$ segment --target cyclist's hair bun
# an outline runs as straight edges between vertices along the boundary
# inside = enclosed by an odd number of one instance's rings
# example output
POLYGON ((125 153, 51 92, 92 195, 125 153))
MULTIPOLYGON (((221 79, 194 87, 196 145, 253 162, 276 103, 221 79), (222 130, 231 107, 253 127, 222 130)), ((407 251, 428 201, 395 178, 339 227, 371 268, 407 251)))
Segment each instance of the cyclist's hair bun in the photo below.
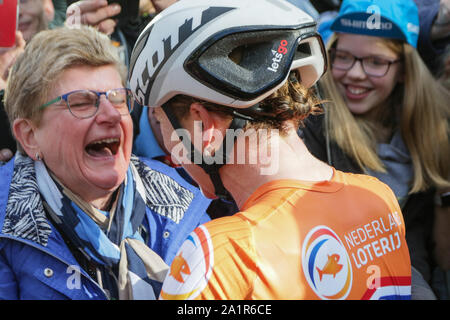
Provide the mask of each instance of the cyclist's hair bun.
POLYGON ((273 114, 276 119, 257 122, 253 122, 251 126, 260 128, 263 127, 269 127, 279 129, 283 134, 285 126, 285 121, 294 120, 296 125, 302 125, 302 122, 311 114, 320 114, 322 111, 321 102, 317 97, 313 89, 311 88, 306 88, 298 81, 297 74, 295 71, 290 74, 289 79, 285 84, 270 96, 260 103, 261 106, 264 110, 273 114))

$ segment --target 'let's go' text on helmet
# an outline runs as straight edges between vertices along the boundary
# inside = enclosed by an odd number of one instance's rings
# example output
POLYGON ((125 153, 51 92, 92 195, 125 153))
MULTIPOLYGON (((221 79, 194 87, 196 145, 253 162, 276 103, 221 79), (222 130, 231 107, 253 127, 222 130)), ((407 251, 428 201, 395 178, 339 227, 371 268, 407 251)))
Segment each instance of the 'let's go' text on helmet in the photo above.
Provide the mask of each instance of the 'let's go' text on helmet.
POLYGON ((295 6, 283 0, 180 0, 157 15, 142 32, 135 45, 131 58, 129 80, 131 88, 136 99, 140 104, 150 106, 161 106, 176 95, 183 94, 218 104, 235 108, 245 108, 253 106, 275 91, 286 81, 291 70, 298 69, 302 85, 310 88, 322 75, 326 69, 326 55, 321 37, 315 31, 316 24, 311 17, 295 6))

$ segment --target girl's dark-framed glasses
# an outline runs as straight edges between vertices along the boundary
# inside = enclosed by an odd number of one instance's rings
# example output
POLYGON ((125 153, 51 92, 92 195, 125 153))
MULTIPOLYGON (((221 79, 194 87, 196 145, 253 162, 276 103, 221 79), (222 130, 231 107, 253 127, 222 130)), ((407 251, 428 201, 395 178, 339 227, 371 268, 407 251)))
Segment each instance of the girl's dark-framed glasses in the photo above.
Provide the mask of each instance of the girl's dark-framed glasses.
POLYGON ((333 68, 340 70, 347 71, 351 69, 354 65, 356 61, 360 61, 361 64, 364 71, 368 76, 375 77, 382 77, 386 75, 391 65, 402 60, 400 59, 394 60, 390 60, 377 56, 357 57, 348 52, 343 50, 338 50, 333 48, 329 50, 331 64, 333 68))
POLYGON ((96 114, 100 103, 100 99, 101 95, 105 95, 109 102, 118 110, 121 115, 127 115, 131 113, 133 106, 133 99, 131 90, 127 88, 118 88, 109 90, 106 92, 100 92, 92 90, 75 90, 62 95, 40 106, 39 109, 41 110, 53 104, 61 101, 65 101, 66 105, 73 116, 80 119, 90 118, 96 114))

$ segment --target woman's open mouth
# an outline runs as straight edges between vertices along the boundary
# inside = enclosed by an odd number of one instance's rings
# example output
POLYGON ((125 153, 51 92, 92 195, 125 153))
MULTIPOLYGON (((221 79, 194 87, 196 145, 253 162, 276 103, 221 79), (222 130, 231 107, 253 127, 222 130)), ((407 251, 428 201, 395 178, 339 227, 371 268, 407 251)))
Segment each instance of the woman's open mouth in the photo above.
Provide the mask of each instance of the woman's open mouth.
POLYGON ((106 138, 108 139, 103 139, 94 141, 88 144, 85 148, 85 150, 90 156, 95 157, 108 157, 115 156, 117 153, 119 149, 120 145, 120 139, 116 138, 106 138))

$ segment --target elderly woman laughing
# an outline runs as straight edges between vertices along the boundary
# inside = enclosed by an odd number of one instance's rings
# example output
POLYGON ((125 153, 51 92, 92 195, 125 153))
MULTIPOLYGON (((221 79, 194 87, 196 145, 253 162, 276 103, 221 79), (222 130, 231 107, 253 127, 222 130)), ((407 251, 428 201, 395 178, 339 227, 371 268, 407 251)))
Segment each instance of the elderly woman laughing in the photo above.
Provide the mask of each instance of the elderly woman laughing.
POLYGON ((131 155, 133 127, 130 113, 133 103, 130 91, 126 86, 126 71, 109 39, 92 28, 84 27, 76 29, 65 28, 41 32, 30 42, 10 73, 5 96, 5 104, 14 135, 18 142, 18 153, 10 162, 0 168, 0 299, 152 299, 159 294, 161 283, 178 248, 186 237, 196 226, 209 219, 204 212, 210 201, 200 195, 199 190, 177 178, 174 169, 163 167, 160 163, 141 160, 131 155))

